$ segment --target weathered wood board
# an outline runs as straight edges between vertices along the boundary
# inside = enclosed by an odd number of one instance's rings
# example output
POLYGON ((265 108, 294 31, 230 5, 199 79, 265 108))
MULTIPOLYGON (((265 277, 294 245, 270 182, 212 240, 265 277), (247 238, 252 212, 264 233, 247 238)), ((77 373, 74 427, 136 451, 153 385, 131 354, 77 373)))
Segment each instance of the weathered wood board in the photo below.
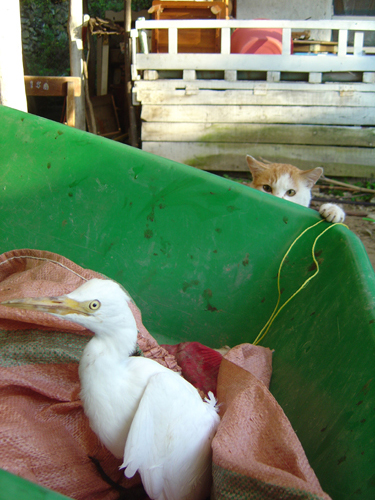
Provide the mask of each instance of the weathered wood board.
MULTIPOLYGON (((231 122, 214 123, 210 122, 204 123, 175 123, 166 130, 165 124, 158 122, 143 122, 142 127, 142 141, 161 142, 165 141, 169 143, 178 142, 203 142, 259 144, 288 144, 361 147, 362 148, 370 148, 375 146, 375 127, 354 127, 302 125, 258 124, 241 123, 234 126, 231 122)), ((173 148, 173 143, 168 146, 173 148)))
POLYGON ((279 106, 267 105, 259 106, 255 105, 243 106, 213 106, 209 105, 203 106, 188 105, 184 106, 170 106, 142 105, 141 119, 146 122, 158 122, 177 123, 183 121, 187 123, 196 123, 219 122, 230 117, 231 123, 249 123, 310 124, 371 126, 375 125, 375 108, 365 107, 358 108, 350 107, 306 106, 279 106))
POLYGON ((241 171, 248 172, 246 157, 247 153, 257 157, 261 157, 271 161, 286 163, 290 163, 300 168, 305 169, 313 168, 318 166, 323 167, 326 175, 336 176, 375 177, 375 148, 336 147, 330 146, 309 146, 282 144, 256 144, 185 142, 147 142, 143 144, 143 149, 148 152, 202 169, 213 171, 241 171))
POLYGON ((221 91, 189 88, 185 89, 165 90, 140 89, 137 93, 137 99, 144 105, 187 106, 249 106, 317 106, 340 107, 375 107, 375 98, 373 92, 355 91, 350 87, 335 90, 321 91, 312 89, 289 91, 268 89, 267 87, 259 86, 252 90, 236 90, 230 89, 221 91))
POLYGON ((365 85, 291 84, 278 86, 274 84, 257 85, 250 89, 219 89, 199 88, 200 82, 186 84, 184 89, 182 83, 172 86, 170 82, 154 81, 152 91, 149 86, 152 82, 142 82, 137 91, 137 99, 142 102, 142 149, 198 168, 214 171, 248 171, 245 159, 246 154, 263 157, 269 160, 290 163, 302 168, 323 167, 327 175, 362 177, 375 177, 375 85, 365 85))
MULTIPOLYGON (((307 55, 293 56, 295 55, 284 56, 267 54, 267 57, 259 57, 258 55, 244 54, 231 54, 230 60, 225 54, 200 54, 198 58, 195 54, 169 54, 162 54, 166 57, 160 58, 158 54, 139 54, 137 58, 137 66, 138 70, 152 69, 157 70, 168 70, 172 69, 181 70, 187 69, 198 70, 215 70, 219 68, 223 70, 279 71, 306 72, 328 72, 333 71, 338 72, 347 70, 347 56, 332 56, 331 61, 327 58, 313 57, 307 55)), ((356 56, 353 55, 351 61, 352 71, 375 71, 372 61, 366 60, 366 57, 356 56)))

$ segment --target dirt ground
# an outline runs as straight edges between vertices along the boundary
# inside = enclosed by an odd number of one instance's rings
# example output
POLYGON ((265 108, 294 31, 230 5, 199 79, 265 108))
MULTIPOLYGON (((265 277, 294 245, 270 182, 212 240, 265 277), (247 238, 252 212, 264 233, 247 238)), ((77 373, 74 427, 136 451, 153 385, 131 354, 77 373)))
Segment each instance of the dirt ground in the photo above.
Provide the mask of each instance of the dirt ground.
POLYGON ((375 219, 375 194, 368 205, 364 205, 344 203, 340 204, 340 201, 346 200, 352 200, 353 193, 347 191, 342 193, 341 196, 335 196, 331 194, 326 194, 326 191, 318 185, 312 189, 312 199, 311 208, 319 209, 319 207, 325 200, 339 204, 346 213, 346 217, 344 222, 349 228, 353 232, 360 238, 366 250, 374 270, 375 270, 375 222, 366 219, 375 219), (320 201, 314 201, 317 196, 320 201))
MULTIPOLYGON (((375 271, 375 223, 370 221, 363 220, 363 217, 353 216, 347 216, 345 222, 345 223, 361 240, 366 249, 368 255, 374 269, 375 271)), ((375 214, 369 214, 370 217, 375 215, 375 214)), ((343 207, 344 211, 346 207, 343 207)), ((358 207, 355 208, 358 210, 358 207)))
POLYGON ((312 191, 313 200, 310 207, 317 209, 322 203, 325 200, 338 203, 346 213, 345 223, 361 240, 366 250, 373 268, 375 271, 375 222, 366 219, 375 219, 375 194, 369 195, 367 205, 344 203, 340 204, 340 201, 348 200, 352 201, 354 193, 343 189, 340 195, 334 196, 332 193, 328 194, 326 190, 321 185, 316 185, 312 191), (313 201, 317 196, 320 201, 313 201))

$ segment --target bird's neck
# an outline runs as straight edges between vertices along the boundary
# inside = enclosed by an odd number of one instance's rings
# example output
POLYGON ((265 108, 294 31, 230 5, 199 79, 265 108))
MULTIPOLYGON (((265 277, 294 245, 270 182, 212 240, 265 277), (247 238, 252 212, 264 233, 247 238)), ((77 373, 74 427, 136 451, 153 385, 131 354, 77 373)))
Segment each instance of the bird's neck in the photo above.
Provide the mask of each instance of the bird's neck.
POLYGON ((101 331, 100 328, 95 331, 95 335, 92 340, 100 349, 103 353, 106 352, 118 359, 122 359, 129 356, 134 353, 137 342, 137 329, 135 324, 131 326, 117 326, 117 328, 110 331, 101 331))

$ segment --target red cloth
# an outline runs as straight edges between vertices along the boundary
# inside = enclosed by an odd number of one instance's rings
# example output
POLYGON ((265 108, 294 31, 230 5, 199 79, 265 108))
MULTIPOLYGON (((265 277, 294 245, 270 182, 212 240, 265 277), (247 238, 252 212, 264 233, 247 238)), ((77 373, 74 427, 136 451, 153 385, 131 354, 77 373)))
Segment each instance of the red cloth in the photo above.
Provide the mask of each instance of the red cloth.
POLYGON ((183 377, 198 389, 205 395, 210 391, 216 395, 216 391, 217 379, 221 362, 223 357, 220 353, 212 349, 197 342, 186 342, 171 346, 165 345, 161 346, 175 357, 178 365, 180 366, 183 377))

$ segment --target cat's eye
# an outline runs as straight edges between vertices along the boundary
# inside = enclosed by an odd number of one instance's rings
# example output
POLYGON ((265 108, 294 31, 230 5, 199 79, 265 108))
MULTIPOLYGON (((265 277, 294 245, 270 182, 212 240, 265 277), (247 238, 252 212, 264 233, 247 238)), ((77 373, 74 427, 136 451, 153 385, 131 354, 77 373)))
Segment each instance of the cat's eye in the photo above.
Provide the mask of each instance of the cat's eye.
POLYGON ((263 190, 268 193, 272 193, 272 187, 268 185, 263 185, 263 190))
POLYGON ((293 197, 296 193, 297 192, 293 189, 289 189, 286 194, 288 195, 286 196, 293 197))

